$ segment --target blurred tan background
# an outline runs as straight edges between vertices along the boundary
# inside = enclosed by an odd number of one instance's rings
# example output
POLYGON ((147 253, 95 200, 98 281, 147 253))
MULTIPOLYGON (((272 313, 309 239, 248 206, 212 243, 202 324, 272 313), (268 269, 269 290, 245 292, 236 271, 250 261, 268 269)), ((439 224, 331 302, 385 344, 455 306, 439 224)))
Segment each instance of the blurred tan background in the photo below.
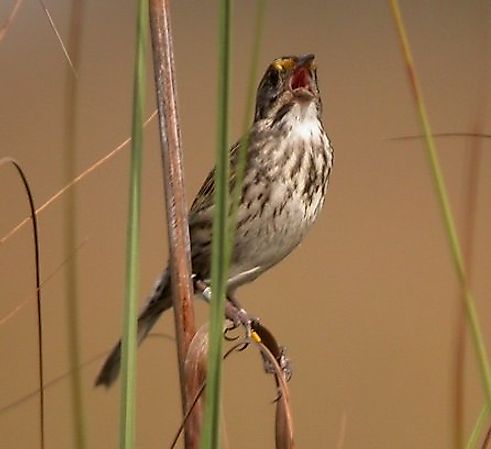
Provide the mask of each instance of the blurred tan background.
MULTIPOLYGON (((260 62, 261 72, 273 58, 286 54, 315 52, 324 104, 324 122, 336 150, 336 163, 324 213, 302 247, 275 269, 239 293, 248 311, 259 316, 286 347, 295 367, 291 387, 298 448, 336 448, 343 420, 346 426, 343 448, 451 448, 453 429, 456 324, 460 306, 457 285, 421 141, 394 141, 390 138, 420 133, 387 1, 269 1, 260 62)), ((65 60, 37 1, 25 1, 0 47, 0 156, 12 155, 24 166, 33 189, 38 206, 63 186, 62 155, 65 60)), ((470 132, 479 121, 484 132, 491 132, 489 90, 491 8, 483 1, 402 1, 402 5, 434 132, 470 132)), ((76 254, 79 279, 81 353, 84 361, 110 348, 121 331, 129 152, 125 149, 77 186, 78 242, 87 241, 76 254)), ((135 25, 135 2, 86 1, 79 85, 77 173, 85 169, 129 136, 135 25)), ((189 202, 213 163, 215 139, 217 29, 217 2, 172 1, 179 98, 189 202)), ((181 419, 175 349, 169 340, 149 339, 139 352, 137 430, 137 448, 168 447, 181 419)), ((273 382, 262 373, 258 355, 250 351, 231 357, 225 366, 225 421, 231 448, 273 447, 273 382)), ((35 304, 32 300, 0 328, 0 408, 37 388, 35 304)), ((141 296, 143 301, 167 257, 157 129, 155 121, 145 131, 141 256, 141 296)), ((472 284, 488 348, 491 344, 491 235, 491 161, 489 140, 483 142, 475 225, 472 284)), ((0 319, 35 292, 31 231, 26 227, 0 247, 0 319)), ((87 441, 90 449, 116 447, 118 439, 119 384, 108 392, 92 388, 101 360, 82 369, 87 441)), ((68 369, 63 268, 43 286, 46 380, 54 379, 68 369)), ((234 9, 232 141, 240 135, 253 26, 254 2, 241 0, 234 9)), ((440 138, 437 142, 459 229, 463 230, 469 181, 469 155, 474 141, 462 138, 440 138)), ((0 415, 0 449, 38 447, 37 399, 30 399, 0 415)), ((47 448, 73 448, 68 381, 63 380, 46 390, 47 448)), ((66 205, 62 198, 39 216, 43 280, 63 262, 62 219, 66 205)), ((2 168, 0 178, 0 236, 5 234, 29 213, 14 170, 2 168)), ((472 350, 468 348, 466 362, 465 432, 467 436, 483 402, 472 350)), ((68 34, 69 1, 46 1, 63 36, 68 34)), ((174 335, 171 313, 156 326, 158 331, 174 335)), ((0 4, 0 18, 5 18, 13 1, 5 0, 0 4)), ((197 304, 201 321, 206 319, 207 305, 197 304)), ((147 113, 155 107, 150 83, 147 113)), ((147 79, 153 81, 150 62, 147 79)))

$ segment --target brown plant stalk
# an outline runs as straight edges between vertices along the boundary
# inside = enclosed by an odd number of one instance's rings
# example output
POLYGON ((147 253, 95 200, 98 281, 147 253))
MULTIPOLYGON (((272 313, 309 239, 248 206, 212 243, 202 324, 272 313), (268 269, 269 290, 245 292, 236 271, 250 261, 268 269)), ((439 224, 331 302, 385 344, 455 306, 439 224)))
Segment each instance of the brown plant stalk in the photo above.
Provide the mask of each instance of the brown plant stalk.
MULTIPOLYGON (((171 32, 169 0, 150 0, 149 5, 150 22, 159 122, 168 229, 169 255, 171 275, 172 296, 175 320, 183 414, 190 408, 200 386, 192 379, 186 377, 185 362, 189 346, 195 333, 193 299, 193 287, 191 281, 190 242, 187 216, 188 212, 183 178, 181 139, 177 109, 172 36, 171 32)), ((199 444, 200 407, 196 407, 185 426, 185 447, 195 449, 199 444)))

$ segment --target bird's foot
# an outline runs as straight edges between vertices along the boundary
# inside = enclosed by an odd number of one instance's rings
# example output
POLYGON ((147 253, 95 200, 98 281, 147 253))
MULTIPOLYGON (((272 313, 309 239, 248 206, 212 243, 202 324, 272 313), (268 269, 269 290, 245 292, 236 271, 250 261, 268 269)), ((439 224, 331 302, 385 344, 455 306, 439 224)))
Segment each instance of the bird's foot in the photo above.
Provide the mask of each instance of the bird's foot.
MULTIPOLYGON (((225 339, 234 340, 238 337, 231 337, 230 332, 240 327, 245 328, 246 340, 249 341, 253 335, 254 332, 253 327, 259 323, 259 319, 257 317, 249 315, 247 311, 244 309, 233 295, 228 294, 226 298, 227 300, 225 304, 225 315, 231 324, 225 329, 225 339)), ((193 279, 195 290, 200 293, 203 298, 209 303, 211 299, 211 289, 209 285, 194 275, 193 279)))
POLYGON ((291 379, 293 371, 291 361, 286 355, 286 348, 279 345, 274 335, 264 326, 258 323, 253 329, 258 337, 263 348, 260 353, 262 357, 264 371, 269 374, 273 374, 278 375, 280 371, 287 382, 291 379))
POLYGON ((251 316, 246 310, 242 308, 236 307, 235 303, 229 300, 226 305, 225 311, 226 317, 230 322, 230 326, 226 330, 226 338, 234 341, 237 337, 232 338, 228 335, 231 331, 235 330, 240 327, 243 327, 245 330, 245 338, 248 342, 252 337, 254 332, 254 328, 259 322, 258 317, 251 316))

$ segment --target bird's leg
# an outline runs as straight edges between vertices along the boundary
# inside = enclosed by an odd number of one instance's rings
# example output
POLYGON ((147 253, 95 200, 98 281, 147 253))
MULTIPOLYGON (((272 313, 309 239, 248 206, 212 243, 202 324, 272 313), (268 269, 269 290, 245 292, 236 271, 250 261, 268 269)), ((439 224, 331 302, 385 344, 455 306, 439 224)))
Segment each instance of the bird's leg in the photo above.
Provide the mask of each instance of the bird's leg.
MULTIPOLYGON (((228 293, 226 297, 227 301, 225 307, 225 315, 233 324, 229 330, 235 329, 241 325, 245 327, 247 339, 251 337, 253 329, 253 323, 259 322, 258 318, 250 316, 244 308, 243 309, 235 297, 228 293)), ((203 281, 195 277, 193 280, 194 282, 195 290, 200 293, 203 298, 209 303, 211 299, 211 289, 209 285, 203 281)))
POLYGON ((227 295, 227 302, 225 306, 225 314, 228 319, 232 321, 233 325, 229 330, 235 329, 241 325, 245 328, 246 334, 246 338, 249 339, 251 338, 254 328, 255 323, 259 323, 259 319, 250 315, 245 309, 241 307, 238 301, 231 295, 227 295))
POLYGON ((240 310, 244 310, 239 302, 236 298, 232 293, 227 293, 226 299, 237 309, 240 310))
POLYGON ((232 317, 235 324, 238 325, 243 324, 241 325, 249 326, 255 322, 259 322, 259 318, 254 316, 249 315, 247 311, 242 307, 240 303, 232 293, 228 293, 226 297, 229 304, 233 307, 230 307, 229 313, 232 317))
MULTIPOLYGON (((284 347, 279 346, 274 336, 268 329, 261 325, 258 318, 250 316, 233 295, 228 293, 226 297, 225 310, 225 317, 231 321, 232 326, 226 330, 225 334, 230 331, 242 325, 245 329, 246 333, 246 341, 244 348, 248 346, 252 338, 257 342, 259 337, 262 344, 267 347, 276 360, 287 381, 289 381, 292 375, 292 369, 290 360, 286 356, 286 351, 284 347)), ((195 277, 193 279, 196 292, 200 294, 208 303, 211 299, 211 289, 209 285, 195 277)), ((263 367, 266 373, 276 373, 272 362, 261 352, 263 363, 263 367)))

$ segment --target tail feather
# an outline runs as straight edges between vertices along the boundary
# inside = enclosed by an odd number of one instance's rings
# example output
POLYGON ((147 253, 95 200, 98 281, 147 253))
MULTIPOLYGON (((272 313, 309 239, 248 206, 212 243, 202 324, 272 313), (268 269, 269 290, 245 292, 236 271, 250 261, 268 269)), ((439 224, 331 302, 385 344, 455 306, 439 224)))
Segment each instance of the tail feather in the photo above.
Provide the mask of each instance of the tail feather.
MULTIPOLYGON (((141 344, 163 312, 172 307, 172 301, 170 293, 170 277, 166 270, 157 283, 152 293, 149 297, 147 304, 141 313, 138 318, 138 329, 137 334, 138 344, 141 344)), ((121 362, 121 340, 119 340, 106 360, 99 374, 96 379, 95 385, 98 386, 102 385, 108 388, 112 385, 117 378, 119 374, 121 362)))

